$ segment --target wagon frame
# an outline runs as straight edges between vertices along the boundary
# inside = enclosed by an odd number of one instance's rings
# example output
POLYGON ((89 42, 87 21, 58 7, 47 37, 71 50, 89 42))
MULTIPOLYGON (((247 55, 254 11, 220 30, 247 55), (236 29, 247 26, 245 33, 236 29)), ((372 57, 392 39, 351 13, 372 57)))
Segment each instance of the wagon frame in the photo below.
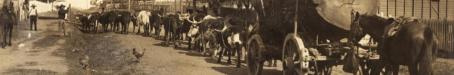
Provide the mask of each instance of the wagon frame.
MULTIPOLYGON (((291 32, 284 33, 286 39, 280 39, 284 41, 281 45, 277 45, 264 42, 264 40, 271 40, 269 39, 264 39, 264 37, 274 37, 272 36, 264 36, 260 30, 263 25, 262 20, 271 17, 264 17, 265 15, 268 16, 266 13, 275 13, 267 11, 264 6, 263 0, 257 0, 251 1, 238 2, 246 7, 252 7, 257 13, 257 17, 255 17, 258 23, 256 23, 255 28, 255 32, 252 32, 252 35, 248 37, 246 45, 247 54, 246 57, 249 75, 260 75, 263 68, 264 61, 270 60, 272 58, 277 58, 282 60, 283 68, 283 75, 305 75, 309 74, 322 75, 331 75, 332 66, 340 65, 344 58, 338 57, 331 57, 328 55, 323 55, 317 54, 319 50, 314 48, 320 47, 325 48, 334 48, 330 50, 343 50, 339 53, 343 54, 352 54, 359 60, 361 60, 360 65, 356 68, 359 71, 354 71, 355 74, 369 74, 368 72, 372 70, 371 63, 380 63, 379 58, 369 58, 369 54, 365 55, 361 55, 362 57, 358 59, 359 54, 353 51, 358 51, 358 47, 350 42, 354 38, 348 38, 349 41, 344 44, 347 44, 340 47, 329 47, 335 45, 330 43, 319 43, 320 39, 318 34, 316 34, 315 39, 307 38, 305 34, 301 30, 302 23, 300 18, 303 17, 301 13, 306 13, 299 11, 300 4, 302 0, 296 0, 296 9, 294 12, 293 17, 289 18, 293 21, 293 25, 286 23, 294 27, 291 32), (269 50, 269 46, 278 48, 278 50, 269 50), (315 45, 308 45, 304 43, 314 43, 315 41, 315 45), (272 53, 278 54, 277 56, 273 56, 272 53), (307 39, 312 39, 312 41, 307 41, 307 39), (348 47, 344 49, 342 47, 348 47)), ((267 10, 276 10, 271 8, 267 10)), ((275 18, 274 20, 281 19, 279 18, 275 18)), ((285 24, 283 23, 277 23, 280 24, 285 24)), ((289 19, 288 16, 286 19, 289 19)), ((339 55, 344 56, 346 55, 339 55)))

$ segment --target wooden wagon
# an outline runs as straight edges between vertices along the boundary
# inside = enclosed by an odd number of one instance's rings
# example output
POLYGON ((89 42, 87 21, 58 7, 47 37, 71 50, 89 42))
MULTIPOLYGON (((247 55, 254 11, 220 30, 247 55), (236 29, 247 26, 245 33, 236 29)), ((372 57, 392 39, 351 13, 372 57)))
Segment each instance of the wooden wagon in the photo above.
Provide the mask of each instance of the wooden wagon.
POLYGON ((344 64, 342 62, 350 61, 348 65, 344 65, 344 67, 350 66, 353 73, 367 72, 371 67, 366 68, 364 63, 374 61, 369 55, 370 54, 361 55, 357 52, 359 48, 354 43, 359 39, 355 35, 355 26, 352 26, 353 21, 352 11, 363 13, 376 13, 376 4, 375 0, 311 0, 247 0, 243 1, 239 1, 240 6, 246 8, 250 7, 251 10, 255 10, 257 14, 256 20, 258 22, 252 34, 247 41, 247 53, 246 58, 248 69, 250 75, 261 75, 262 68, 265 61, 276 59, 282 60, 283 66, 283 75, 327 74, 331 74, 332 66, 344 64), (355 58, 362 55, 363 65, 358 67, 352 66, 359 63, 360 58, 355 58), (350 57, 354 59, 346 59, 350 57), (356 71, 361 69, 364 71, 356 71))

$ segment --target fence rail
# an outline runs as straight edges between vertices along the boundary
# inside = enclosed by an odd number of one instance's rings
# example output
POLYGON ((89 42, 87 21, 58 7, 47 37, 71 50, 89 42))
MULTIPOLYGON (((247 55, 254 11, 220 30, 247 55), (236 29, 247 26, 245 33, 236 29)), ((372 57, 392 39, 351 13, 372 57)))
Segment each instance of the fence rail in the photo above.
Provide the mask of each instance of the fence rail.
POLYGON ((420 18, 422 22, 429 25, 435 32, 440 42, 439 41, 440 44, 438 45, 441 50, 449 54, 454 56, 454 4, 454 0, 440 0, 436 1, 432 0, 380 0, 380 6, 379 11, 384 13, 385 14, 395 16, 409 16, 416 17, 420 18))
POLYGON ((422 22, 429 25, 435 32, 439 41, 439 45, 438 46, 443 52, 447 52, 448 55, 450 55, 454 54, 454 21, 440 20, 422 20, 422 22))
POLYGON ((441 0, 437 1, 425 0, 380 0, 380 7, 379 11, 389 15, 396 16, 411 16, 418 17, 424 19, 441 19, 454 20, 454 0, 441 0))

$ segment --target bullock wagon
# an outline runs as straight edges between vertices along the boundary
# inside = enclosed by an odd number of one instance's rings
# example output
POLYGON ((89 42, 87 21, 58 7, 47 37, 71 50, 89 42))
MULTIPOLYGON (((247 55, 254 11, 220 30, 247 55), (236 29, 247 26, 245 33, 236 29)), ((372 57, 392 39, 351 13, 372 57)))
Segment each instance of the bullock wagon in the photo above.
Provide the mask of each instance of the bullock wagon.
POLYGON ((248 38, 246 47, 247 51, 246 59, 248 68, 249 75, 260 75, 265 61, 276 59, 282 60, 284 75, 303 75, 307 74, 316 75, 330 75, 333 66, 340 65, 344 65, 344 71, 362 74, 368 74, 373 65, 368 65, 376 62, 380 58, 375 58, 374 48, 365 49, 365 53, 358 52, 361 51, 358 44, 354 44, 361 38, 356 36, 358 32, 353 20, 355 19, 352 15, 353 10, 363 13, 369 13, 374 12, 374 0, 368 0, 361 2, 357 2, 342 0, 261 0, 248 0, 239 2, 240 6, 252 9, 258 14, 255 18, 257 22, 251 34, 248 38))

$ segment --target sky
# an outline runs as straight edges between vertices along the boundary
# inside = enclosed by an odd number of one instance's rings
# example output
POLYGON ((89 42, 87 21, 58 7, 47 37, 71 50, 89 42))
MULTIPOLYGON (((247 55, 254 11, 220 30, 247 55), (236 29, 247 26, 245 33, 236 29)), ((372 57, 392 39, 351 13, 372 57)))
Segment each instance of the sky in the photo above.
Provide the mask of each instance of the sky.
MULTIPOLYGON (((90 4, 90 0, 64 0, 68 3, 60 2, 57 2, 53 4, 54 5, 65 4, 69 3, 70 5, 71 3, 71 8, 82 10, 88 9, 94 6, 90 4)), ((35 5, 38 7, 36 7, 39 11, 37 12, 47 12, 53 10, 52 7, 52 4, 44 3, 45 2, 34 1, 30 1, 30 3, 35 5)))

